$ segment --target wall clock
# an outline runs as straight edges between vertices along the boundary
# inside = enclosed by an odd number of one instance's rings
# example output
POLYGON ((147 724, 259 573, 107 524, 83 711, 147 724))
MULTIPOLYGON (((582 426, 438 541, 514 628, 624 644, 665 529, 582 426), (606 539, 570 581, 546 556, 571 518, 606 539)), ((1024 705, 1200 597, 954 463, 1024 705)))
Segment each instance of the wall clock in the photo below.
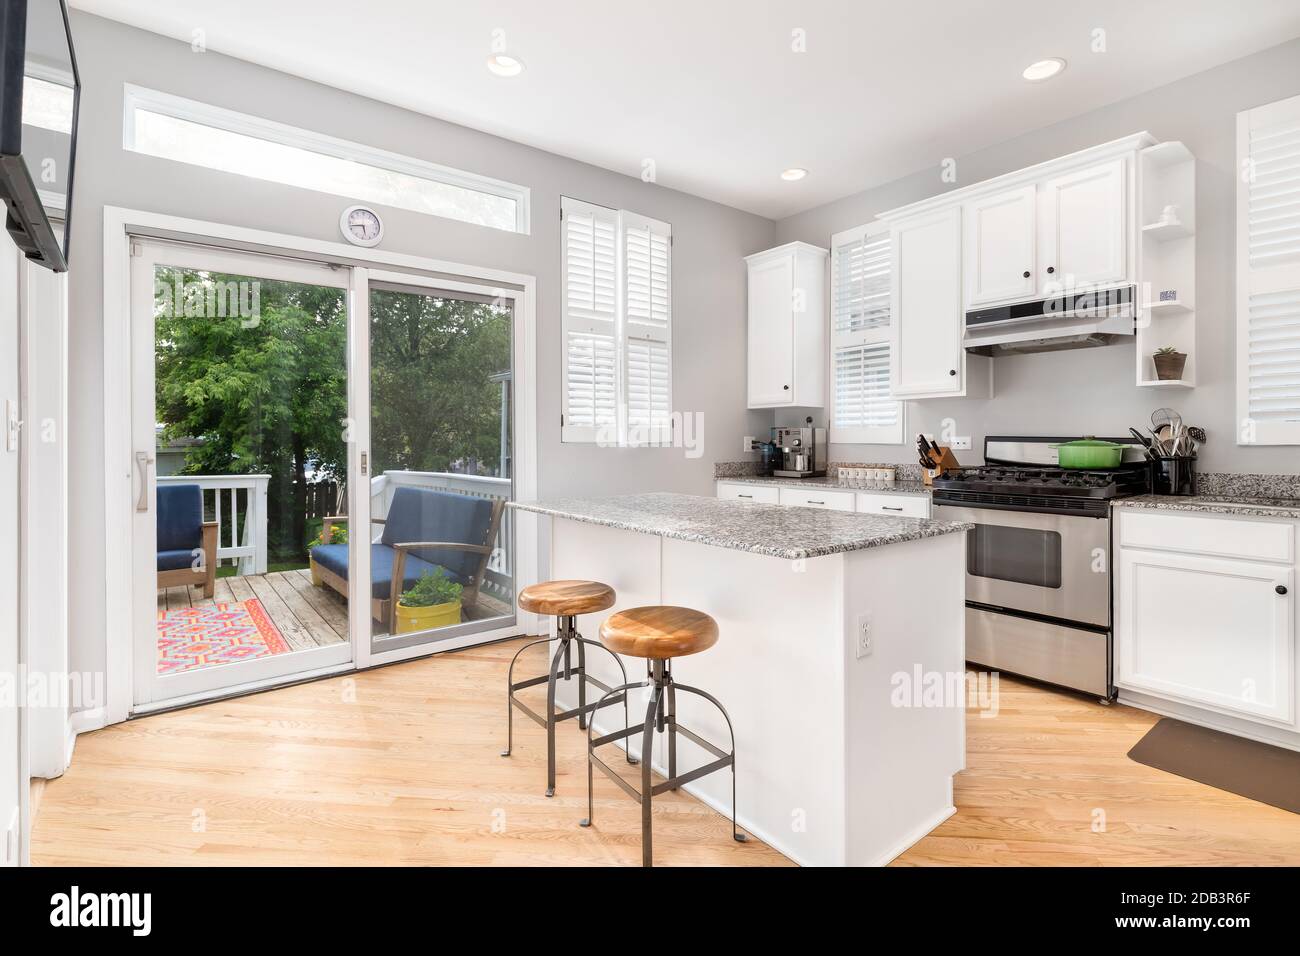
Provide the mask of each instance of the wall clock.
POLYGON ((378 214, 371 208, 361 205, 353 205, 344 210, 340 218, 340 228, 343 235, 348 241, 358 246, 369 247, 375 246, 383 239, 384 227, 378 214))

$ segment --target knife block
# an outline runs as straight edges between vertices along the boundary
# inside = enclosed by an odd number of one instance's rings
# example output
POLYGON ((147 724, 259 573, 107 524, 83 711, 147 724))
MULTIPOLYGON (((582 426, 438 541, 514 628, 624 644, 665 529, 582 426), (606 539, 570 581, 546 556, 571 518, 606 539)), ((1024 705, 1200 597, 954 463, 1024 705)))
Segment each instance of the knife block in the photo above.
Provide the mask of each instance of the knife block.
POLYGON ((941 477, 946 471, 959 469, 960 465, 948 446, 939 446, 937 451, 929 450, 928 457, 934 463, 931 468, 922 470, 923 482, 927 486, 932 485, 934 478, 941 477))

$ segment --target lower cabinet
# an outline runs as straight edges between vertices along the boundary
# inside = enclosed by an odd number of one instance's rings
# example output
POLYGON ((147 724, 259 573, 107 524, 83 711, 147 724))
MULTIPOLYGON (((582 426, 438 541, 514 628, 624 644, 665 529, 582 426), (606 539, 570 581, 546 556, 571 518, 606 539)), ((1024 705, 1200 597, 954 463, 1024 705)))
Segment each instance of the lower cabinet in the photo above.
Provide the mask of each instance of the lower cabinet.
POLYGON ((832 491, 819 487, 805 489, 782 487, 780 491, 780 504, 788 506, 809 507, 851 512, 856 510, 853 492, 832 491))
MULTIPOLYGON (((1297 723, 1295 603, 1295 558, 1283 563, 1185 550, 1188 546, 1209 551, 1223 548, 1223 537, 1205 536, 1202 544, 1183 532, 1178 515, 1161 515, 1169 534, 1161 536, 1165 542, 1181 542, 1176 550, 1123 546, 1125 511, 1121 509, 1116 581, 1116 685, 1230 715, 1294 727, 1297 723)), ((1146 530, 1151 526, 1151 513, 1134 511, 1146 530)), ((1291 522, 1279 523, 1291 539, 1295 530, 1291 522)), ((1203 531, 1206 517, 1189 516, 1203 531)), ((1230 518, 1224 529, 1241 522, 1230 518)))

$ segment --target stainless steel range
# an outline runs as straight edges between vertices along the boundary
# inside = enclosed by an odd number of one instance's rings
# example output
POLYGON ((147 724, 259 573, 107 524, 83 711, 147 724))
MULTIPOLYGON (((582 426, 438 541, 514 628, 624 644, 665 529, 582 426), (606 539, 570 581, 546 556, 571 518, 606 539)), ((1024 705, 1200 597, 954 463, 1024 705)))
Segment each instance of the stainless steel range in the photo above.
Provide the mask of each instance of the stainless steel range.
POLYGON ((1072 439, 999 437, 985 439, 985 465, 946 473, 932 483, 935 518, 970 521, 977 526, 967 536, 966 657, 973 663, 1093 693, 1105 700, 1113 699, 1110 500, 1149 491, 1151 476, 1140 445, 1131 438, 1108 440, 1127 445, 1119 468, 1090 471, 1060 469, 1055 445, 1072 439))

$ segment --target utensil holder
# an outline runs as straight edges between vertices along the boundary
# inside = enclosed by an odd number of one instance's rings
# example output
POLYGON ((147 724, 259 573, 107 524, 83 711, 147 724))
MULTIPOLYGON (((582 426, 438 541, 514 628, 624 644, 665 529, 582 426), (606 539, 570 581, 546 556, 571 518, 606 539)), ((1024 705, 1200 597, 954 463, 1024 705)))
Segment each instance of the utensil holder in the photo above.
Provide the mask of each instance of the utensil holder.
POLYGON ((1157 495, 1178 496, 1192 496, 1197 494, 1195 468, 1195 458, 1183 456, 1155 458, 1152 462, 1152 492, 1157 495))

